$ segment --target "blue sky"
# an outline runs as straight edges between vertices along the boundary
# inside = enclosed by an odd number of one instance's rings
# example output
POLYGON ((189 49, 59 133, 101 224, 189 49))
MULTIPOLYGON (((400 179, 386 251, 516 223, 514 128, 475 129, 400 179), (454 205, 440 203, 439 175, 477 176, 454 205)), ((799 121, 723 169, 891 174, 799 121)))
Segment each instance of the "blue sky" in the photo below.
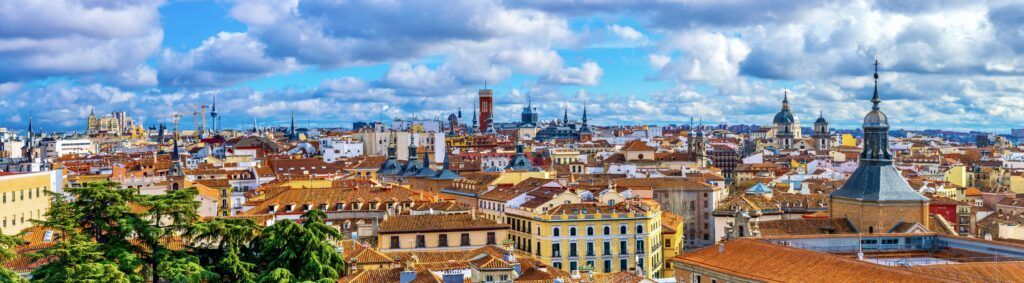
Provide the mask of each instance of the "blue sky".
MULTIPOLYGON (((70 131, 83 129, 89 112, 126 111, 147 126, 167 120, 175 112, 188 115, 216 98, 226 126, 284 125, 293 110, 302 122, 315 126, 347 126, 356 121, 414 117, 444 117, 460 108, 469 113, 477 91, 485 81, 496 91, 498 120, 514 118, 530 97, 540 109, 543 121, 559 117, 564 106, 577 117, 585 102, 595 124, 687 123, 691 116, 712 123, 766 124, 777 110, 784 91, 789 91, 794 111, 807 125, 820 113, 838 127, 855 128, 870 106, 872 61, 881 61, 880 89, 886 110, 896 128, 980 129, 1001 132, 1024 125, 1024 78, 1024 5, 1017 1, 721 1, 489 0, 421 1, 219 0, 157 1, 11 0, 0 6, 0 108, 0 126, 23 130, 30 111, 43 130, 70 131)), ((191 117, 181 123, 191 127, 191 117)))

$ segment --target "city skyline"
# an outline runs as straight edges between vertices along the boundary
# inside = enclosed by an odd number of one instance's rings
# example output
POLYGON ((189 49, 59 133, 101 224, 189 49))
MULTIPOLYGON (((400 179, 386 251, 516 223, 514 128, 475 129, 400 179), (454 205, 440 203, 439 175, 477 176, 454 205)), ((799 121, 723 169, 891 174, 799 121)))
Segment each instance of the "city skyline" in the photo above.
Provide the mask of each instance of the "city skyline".
POLYGON ((883 76, 879 86, 895 129, 979 130, 1006 133, 1024 123, 1024 117, 1013 113, 1024 105, 1021 53, 1024 43, 1019 31, 1021 5, 1010 1, 925 3, 876 1, 800 3, 749 1, 715 5, 698 1, 685 3, 501 1, 455 1, 441 10, 429 4, 364 2, 322 3, 315 1, 276 2, 162 1, 110 4, 59 1, 36 5, 15 1, 0 9, 52 16, 53 22, 11 16, 0 18, 8 28, 0 32, 0 41, 11 44, 0 56, 0 106, 13 110, 0 119, 0 126, 24 131, 31 110, 37 127, 47 131, 83 131, 89 113, 129 112, 142 126, 170 123, 170 113, 181 112, 187 125, 190 114, 217 97, 225 128, 248 129, 256 118, 262 125, 287 126, 290 111, 295 111, 302 125, 317 127, 345 126, 357 121, 417 117, 439 118, 474 107, 477 91, 485 84, 494 91, 495 121, 515 121, 529 98, 538 106, 542 122, 561 117, 563 107, 578 120, 586 100, 592 125, 686 124, 691 116, 712 124, 766 124, 778 109, 784 90, 789 90, 793 113, 806 123, 823 113, 836 129, 856 129, 870 97, 871 63, 878 58, 883 76))

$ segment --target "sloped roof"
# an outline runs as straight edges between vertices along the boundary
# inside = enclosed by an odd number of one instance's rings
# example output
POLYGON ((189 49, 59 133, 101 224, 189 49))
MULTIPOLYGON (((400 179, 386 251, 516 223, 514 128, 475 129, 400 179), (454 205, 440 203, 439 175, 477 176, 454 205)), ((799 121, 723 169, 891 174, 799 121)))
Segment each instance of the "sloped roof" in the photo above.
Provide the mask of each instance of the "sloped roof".
POLYGON ((830 195, 834 198, 836 197, 868 201, 927 201, 928 199, 914 191, 913 189, 894 166, 890 164, 882 164, 874 162, 862 162, 860 165, 841 188, 830 195))
POLYGON ((672 259, 677 265, 693 265, 747 279, 768 282, 864 282, 866 277, 875 282, 957 282, 945 278, 901 268, 884 266, 835 255, 773 244, 755 239, 738 239, 722 243, 724 247, 712 246, 685 253, 672 259))

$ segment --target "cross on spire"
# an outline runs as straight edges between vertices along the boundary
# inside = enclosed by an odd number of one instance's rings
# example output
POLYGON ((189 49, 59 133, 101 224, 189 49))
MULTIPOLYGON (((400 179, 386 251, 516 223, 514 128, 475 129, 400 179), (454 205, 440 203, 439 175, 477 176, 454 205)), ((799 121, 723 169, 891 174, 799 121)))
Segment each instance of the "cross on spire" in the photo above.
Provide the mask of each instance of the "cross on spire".
POLYGON ((872 110, 878 110, 879 108, 879 104, 881 101, 878 94, 878 80, 879 76, 878 71, 879 63, 877 59, 876 59, 874 64, 875 68, 874 79, 874 92, 871 101, 873 104, 872 110))

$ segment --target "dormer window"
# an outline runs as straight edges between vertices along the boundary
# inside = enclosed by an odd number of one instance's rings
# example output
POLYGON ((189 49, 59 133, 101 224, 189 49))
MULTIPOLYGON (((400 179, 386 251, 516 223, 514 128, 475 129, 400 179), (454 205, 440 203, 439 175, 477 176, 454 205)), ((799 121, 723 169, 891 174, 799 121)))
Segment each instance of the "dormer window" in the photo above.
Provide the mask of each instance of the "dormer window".
POLYGON ((269 213, 275 213, 278 207, 277 205, 274 205, 269 207, 269 213))
POLYGON ((289 204, 290 205, 285 205, 285 211, 293 211, 293 205, 289 204))
POLYGON ((344 209, 344 203, 338 203, 335 205, 335 209, 338 211, 340 211, 344 209))

